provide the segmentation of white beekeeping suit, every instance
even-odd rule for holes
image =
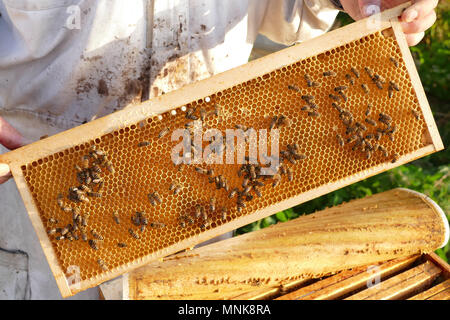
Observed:
[[[338,12],[329,0],[66,0],[0,0],[0,115],[15,127],[29,140],[34,140],[81,124],[128,106],[246,63],[258,33],[262,33],[274,41],[286,44],[300,42],[324,33],[332,24]],[[32,295],[36,298],[56,298],[60,296],[13,182],[0,186],[0,247],[25,250],[30,256]]]

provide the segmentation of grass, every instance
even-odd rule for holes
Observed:
[[[237,230],[237,234],[245,233],[264,228],[279,222],[284,222],[296,218],[301,215],[308,214],[355,199],[360,198],[399,187],[408,188],[426,194],[436,202],[444,211],[449,219],[450,205],[449,189],[450,185],[450,168],[449,163],[450,151],[447,147],[445,150],[388,171],[320,197],[245,226]],[[429,101],[445,147],[450,144],[450,101],[449,97],[450,69],[450,2],[440,2],[437,11],[438,20],[426,33],[425,37],[421,43],[411,49],[423,85]],[[443,248],[439,249],[435,252],[448,263],[450,259],[450,243]],[[344,25],[353,21],[346,14],[340,13],[338,17],[338,25]]]

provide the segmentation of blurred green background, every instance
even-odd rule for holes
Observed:
[[[448,192],[450,184],[450,152],[448,146],[450,142],[450,96],[449,92],[450,74],[450,1],[441,1],[437,9],[437,22],[426,33],[425,37],[420,44],[411,49],[419,74],[433,112],[439,131],[444,143],[445,150],[396,168],[341,189],[253,223],[238,229],[236,235],[264,228],[279,222],[284,222],[302,215],[311,213],[355,199],[360,198],[399,187],[409,188],[426,194],[439,204],[449,219],[450,203]],[[353,21],[347,14],[340,12],[333,28],[338,28]],[[435,252],[448,263],[450,258],[450,243],[443,248],[439,249]],[[271,45],[263,45],[253,51],[253,58],[266,54],[267,49]],[[263,39],[263,43],[267,44],[267,40]],[[271,46],[277,48],[277,45]]]

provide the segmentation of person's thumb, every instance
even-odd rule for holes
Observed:
[[[358,0],[358,4],[360,9],[361,16],[364,18],[380,12],[381,10],[381,0]]]
[[[23,136],[14,128],[7,122],[2,118],[0,116],[0,144],[11,150],[11,149],[15,149],[20,147],[24,145],[25,144]]]
[[[10,169],[8,165],[3,163],[0,163],[0,184],[7,181],[11,176],[11,174]]]

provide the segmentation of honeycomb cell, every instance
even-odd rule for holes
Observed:
[[[58,220],[58,228],[73,223],[72,214],[63,211],[57,203],[58,194],[64,193],[64,204],[80,210],[83,217],[89,216],[87,231],[96,230],[105,239],[98,242],[98,250],[92,249],[86,240],[56,240],[54,234],[49,237],[62,269],[66,272],[70,265],[80,266],[81,280],[96,278],[106,272],[96,261],[101,258],[110,270],[129,264],[178,242],[184,240],[325,184],[337,181],[393,159],[394,155],[404,155],[424,147],[423,136],[427,128],[406,68],[396,41],[384,30],[328,51],[317,56],[308,58],[201,99],[188,103],[162,115],[145,119],[128,127],[122,128],[93,140],[21,166],[24,176],[37,206],[44,225],[49,229],[53,227],[48,221],[53,218]],[[242,186],[243,177],[237,175],[242,164],[201,164],[202,168],[214,170],[214,175],[210,176],[196,172],[193,165],[174,166],[171,159],[171,150],[179,142],[171,140],[171,134],[158,138],[159,133],[166,127],[172,132],[192,121],[186,118],[188,111],[195,108],[197,117],[202,107],[209,114],[203,122],[203,133],[210,127],[224,132],[238,124],[257,129],[268,129],[273,116],[284,115],[290,119],[292,125],[280,128],[280,150],[286,150],[288,145],[297,144],[306,158],[294,164],[284,160],[283,165],[293,171],[293,181],[283,175],[277,186],[273,187],[274,178],[260,178],[264,185],[259,187],[262,198],[251,192],[252,197],[239,212],[235,198],[229,199],[229,192],[208,179],[220,176],[226,179],[229,190]],[[106,152],[115,169],[113,173],[102,167],[101,175],[103,182],[101,198],[90,198],[88,202],[72,202],[66,198],[69,188],[78,185],[75,165],[81,165],[81,158],[89,153],[92,145]],[[338,133],[346,140],[353,138],[342,118],[342,112],[333,107],[331,93],[339,96],[338,107],[351,112],[353,124],[357,122],[367,125],[362,135],[375,135],[378,129],[388,131],[395,127],[395,134],[383,133],[380,140],[365,138],[371,145],[380,144],[384,150],[372,150],[369,157],[367,150],[354,147],[354,142],[340,146],[335,138]],[[163,223],[164,227],[158,228],[147,225],[142,232],[131,220],[137,212],[144,212],[149,222]],[[320,116],[309,116],[308,109],[313,105],[301,98],[308,95],[314,96],[313,101]],[[161,195],[162,204],[151,205],[147,195],[156,191]],[[208,223],[195,216],[198,204],[206,210]],[[365,122],[367,105],[371,104],[370,117],[376,121],[375,127]],[[392,120],[388,125],[379,120],[379,113],[389,114]],[[381,86],[365,71],[366,67],[383,80]],[[180,185],[180,192],[176,196],[170,188],[172,182]],[[210,210],[209,205],[212,196],[216,199],[214,211]],[[222,207],[227,207],[227,217],[222,219],[220,211]],[[113,214],[117,210],[121,224],[114,222]],[[318,86],[308,86],[305,74]],[[137,147],[141,141],[149,141],[149,146]],[[136,239],[129,234],[130,228],[140,237]],[[340,93],[334,90],[340,86],[348,87]],[[334,72],[332,76],[324,76],[325,70]],[[391,81],[399,87],[399,91],[392,89]],[[369,94],[363,91],[361,84],[366,84]],[[360,73],[358,78],[352,71],[353,67]],[[398,68],[393,64],[391,57],[398,61]],[[215,115],[215,106],[219,106],[220,113]],[[295,86],[299,90],[291,90],[288,86]],[[127,247],[119,247],[118,243],[124,243]]]

